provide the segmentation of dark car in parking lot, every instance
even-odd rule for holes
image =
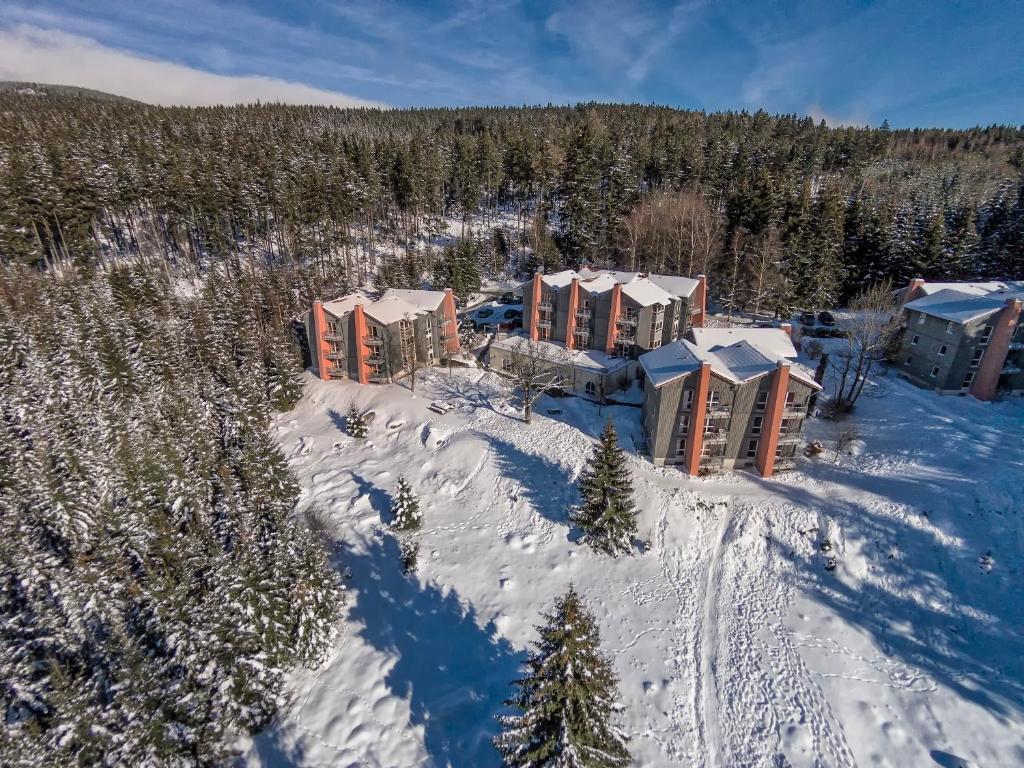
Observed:
[[[817,316],[818,322],[822,324],[830,327],[835,325],[835,319],[831,312],[827,311],[820,311]]]
[[[814,312],[802,312],[799,319],[801,324],[805,326],[814,326],[816,322],[816,317]]]

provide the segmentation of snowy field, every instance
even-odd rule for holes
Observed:
[[[606,417],[611,416],[627,449],[640,429],[638,408],[598,406],[580,399],[542,400],[532,426],[521,423],[499,378],[476,369],[421,375],[415,397],[402,385],[371,387],[312,380],[301,403],[277,424],[280,442],[303,485],[303,505],[318,510],[337,542],[337,567],[351,569],[346,624],[328,663],[291,679],[294,701],[278,726],[248,746],[248,762],[270,766],[495,766],[499,759],[489,742],[540,613],[573,581],[599,619],[604,650],[614,658],[634,758],[644,766],[1024,766],[1024,527],[1021,516],[1024,487],[1024,402],[983,404],[967,398],[945,399],[886,378],[863,398],[856,418],[862,438],[851,455],[798,461],[798,470],[768,481],[743,473],[693,480],[630,455],[646,552],[613,561],[577,544],[567,518],[577,476]],[[425,509],[417,576],[401,575],[397,540],[387,529],[390,500],[400,473],[412,481]],[[365,442],[344,433],[344,414],[352,401],[377,413]],[[426,410],[433,398],[458,405],[443,417]],[[828,441],[828,424],[812,420],[807,435]]]

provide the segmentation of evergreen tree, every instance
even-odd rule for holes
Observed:
[[[599,550],[614,556],[631,550],[632,540],[637,531],[636,510],[633,505],[631,482],[625,462],[625,456],[618,444],[614,426],[609,418],[592,456],[577,483],[582,502],[570,513],[571,521],[583,530],[582,541]]]
[[[612,723],[613,714],[618,710],[618,682],[608,657],[601,653],[599,633],[594,616],[583,604],[571,584],[568,592],[557,600],[552,614],[544,614],[545,624],[536,628],[540,636],[524,666],[525,677],[514,683],[518,690],[506,704],[519,710],[518,714],[498,717],[504,731],[494,740],[506,766],[566,768],[621,768],[631,763],[624,733]]]
[[[422,522],[422,513],[420,509],[419,500],[408,481],[403,477],[398,477],[398,490],[391,507],[392,522],[391,527],[397,530],[407,530],[419,528]]]
[[[349,435],[354,438],[363,439],[367,437],[367,426],[364,415],[358,409],[354,403],[351,404],[346,416],[346,428]]]

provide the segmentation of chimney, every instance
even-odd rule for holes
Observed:
[[[904,291],[902,299],[902,304],[904,305],[918,297],[922,291],[923,287],[925,284],[925,280],[921,278],[913,278]]]

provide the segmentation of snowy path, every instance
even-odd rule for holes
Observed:
[[[800,463],[800,471],[767,481],[742,473],[695,480],[629,455],[646,552],[612,560],[576,544],[568,519],[577,477],[606,418],[612,418],[621,436],[639,430],[637,409],[595,406],[579,399],[541,400],[533,424],[524,425],[496,377],[476,371],[428,372],[419,380],[415,397],[403,388],[312,382],[297,410],[279,419],[278,438],[303,487],[302,508],[317,511],[339,543],[336,562],[351,571],[345,628],[323,668],[299,672],[291,682],[295,700],[278,725],[246,747],[251,764],[397,768],[496,767],[495,720],[543,610],[573,581],[594,611],[620,680],[624,719],[638,766],[753,766],[949,766],[966,759],[983,766],[1024,765],[1024,610],[1017,595],[1024,566],[1024,524],[1021,519],[1024,447],[1005,438],[1024,432],[1024,405],[944,400],[887,380],[885,397],[869,398],[857,418],[864,440],[856,457]],[[396,539],[385,526],[397,476],[406,475],[421,496],[425,516],[417,577],[401,576]],[[367,441],[353,441],[340,428],[350,402],[377,411]],[[457,407],[443,417],[425,409],[432,399],[445,399]],[[826,425],[812,421],[811,433],[827,439]],[[983,460],[964,471],[969,454]]]

